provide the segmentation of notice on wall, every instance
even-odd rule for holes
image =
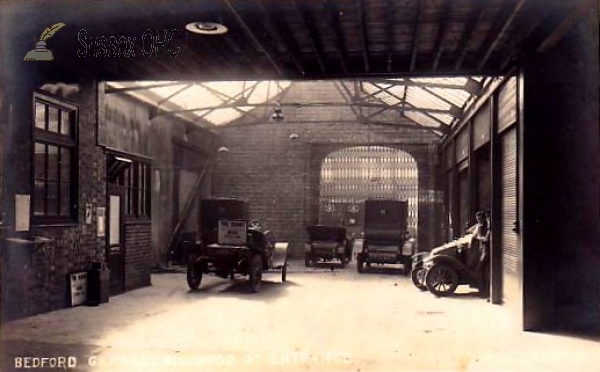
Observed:
[[[30,225],[30,195],[21,195],[17,194],[15,197],[15,231],[29,231]]]
[[[92,223],[92,205],[88,203],[87,205],[86,203],[85,216],[85,222],[87,225],[91,225]]]
[[[71,306],[77,306],[82,304],[86,302],[87,296],[87,272],[79,272],[77,273],[70,274],[70,280]]]
[[[97,207],[96,209],[97,231],[97,236],[100,237],[105,237],[106,231],[106,208],[104,207]]]
[[[120,196],[110,195],[109,214],[109,245],[116,245],[120,244]]]

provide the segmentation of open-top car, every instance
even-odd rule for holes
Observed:
[[[261,285],[263,272],[270,270],[276,270],[281,273],[281,280],[286,282],[287,268],[287,255],[288,243],[276,241],[273,233],[265,229],[256,221],[249,219],[248,204],[245,200],[230,198],[218,198],[201,200],[199,221],[201,237],[200,241],[189,254],[187,270],[187,281],[190,289],[197,289],[201,282],[203,274],[213,274],[223,278],[233,278],[237,275],[248,277],[252,292],[259,292]]]
[[[435,248],[430,252],[422,252],[413,256],[413,267],[411,276],[413,282],[416,287],[422,290],[428,290],[437,296],[447,296],[455,292],[458,285],[463,285],[467,284],[476,288],[479,284],[473,262],[476,262],[478,257],[478,249],[473,246],[474,234],[466,234],[466,235]]]
[[[312,225],[307,227],[307,232],[310,240],[305,245],[305,266],[310,267],[316,262],[322,261],[326,262],[336,260],[340,262],[344,268],[351,261],[352,253],[352,239],[347,239],[347,231],[345,227],[328,226],[318,225]]]

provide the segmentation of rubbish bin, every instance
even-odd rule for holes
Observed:
[[[92,267],[88,272],[88,283],[87,306],[97,306],[102,303],[105,303],[109,301],[109,286],[110,270],[103,268],[102,262],[96,261],[92,263]]]

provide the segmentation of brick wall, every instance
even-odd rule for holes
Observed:
[[[10,101],[12,112],[3,124],[7,134],[5,150],[5,159],[6,179],[11,181],[4,185],[5,196],[3,203],[6,220],[3,238],[18,238],[32,242],[43,238],[48,239],[48,243],[25,246],[12,244],[3,239],[4,256],[10,258],[6,265],[3,261],[2,282],[11,284],[3,288],[4,318],[15,318],[50,311],[68,306],[67,278],[70,273],[87,270],[93,260],[103,260],[104,252],[104,240],[97,237],[96,221],[89,225],[85,225],[85,212],[86,204],[90,204],[94,207],[103,206],[105,202],[105,163],[102,149],[96,145],[96,107],[95,102],[96,96],[95,83],[88,81],[79,85],[78,95],[68,98],[77,100],[79,107],[78,155],[79,167],[78,176],[79,180],[78,217],[76,223],[56,226],[36,225],[33,221],[28,232],[14,232],[15,217],[14,194],[32,195],[31,167],[32,115],[31,104],[34,90],[42,85],[38,82],[28,81],[13,85]]]
[[[125,247],[125,289],[126,291],[145,286],[150,285],[150,279],[151,269],[153,262],[152,256],[148,254],[149,248],[151,245],[151,221],[133,221],[131,222],[126,222],[124,227]]]
[[[419,187],[423,196],[419,204],[419,240],[422,247],[428,247],[438,240],[437,224],[433,217],[438,217],[435,208],[441,201],[425,197],[431,195],[438,195],[434,181],[434,173],[437,168],[438,159],[436,147],[437,138],[427,130],[378,125],[367,125],[355,123],[334,124],[322,123],[295,123],[303,119],[297,112],[293,124],[264,122],[259,124],[226,126],[219,131],[221,143],[231,151],[218,154],[212,177],[212,193],[216,196],[229,196],[245,198],[249,201],[251,214],[264,222],[280,241],[289,241],[292,255],[297,257],[301,256],[306,238],[304,229],[307,224],[316,222],[318,211],[319,178],[321,161],[330,153],[346,147],[366,145],[388,146],[405,151],[414,156],[419,168]],[[327,118],[336,117],[335,107],[326,111]],[[290,90],[285,99],[293,99],[295,92]],[[310,86],[300,86],[300,91],[303,95]],[[292,132],[300,136],[296,139],[289,138]],[[311,120],[315,120],[315,112],[311,111]]]

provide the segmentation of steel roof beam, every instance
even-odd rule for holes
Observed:
[[[447,29],[448,24],[448,20],[451,9],[452,0],[444,0],[442,7],[441,17],[437,35],[434,48],[435,54],[432,70],[437,71],[442,53],[442,41]]]
[[[159,83],[150,85],[142,86],[133,86],[129,87],[117,88],[111,86],[107,84],[105,88],[105,94],[123,93],[135,91],[146,90],[157,88],[169,87],[171,86],[182,85],[185,83],[179,82],[170,82],[168,83]]]
[[[267,49],[259,40],[248,26],[244,20],[241,16],[233,6],[229,0],[222,0],[228,8],[232,13],[238,22],[252,41],[265,55],[270,63],[273,67],[277,73],[280,78],[284,76],[282,69],[274,59]]]
[[[258,7],[262,15],[264,15],[266,28],[271,30],[269,33],[275,38],[281,39],[282,43],[287,47],[293,62],[301,76],[305,76],[305,64],[296,41],[293,39],[291,31],[285,22],[279,15],[281,12],[277,6],[276,2],[270,3],[268,8],[265,8],[262,1],[258,1]],[[273,28],[276,32],[272,32]]]
[[[340,26],[340,16],[337,7],[333,1],[329,0],[325,0],[327,9],[329,14],[330,22],[334,31],[336,45],[338,49],[338,53],[343,72],[347,73],[348,71],[346,63],[347,56],[347,52],[345,44],[342,30]]]
[[[594,4],[598,0],[580,0],[578,4],[575,7],[545,39],[535,51],[539,53],[542,53],[550,49],[563,38],[566,34],[585,12],[593,8]]]
[[[410,72],[414,71],[418,54],[418,47],[420,35],[420,30],[421,24],[420,20],[421,8],[422,0],[415,0],[417,4],[415,14],[415,23],[413,26],[413,32],[412,39],[413,41],[411,49],[411,56],[409,70]]]
[[[305,103],[295,102],[269,103],[243,104],[234,103],[232,101],[213,106],[199,107],[187,109],[174,110],[157,115],[160,116],[166,116],[178,114],[186,112],[190,112],[208,110],[213,110],[231,108],[235,109],[241,106],[246,107],[274,107],[278,105],[282,107],[292,107],[296,108],[311,107],[356,107],[360,109],[365,108],[390,109],[392,105],[387,105],[382,103],[354,102],[349,103],[343,102],[315,102]],[[409,104],[410,107],[403,108],[401,111],[405,111],[431,113],[450,114],[449,110],[437,109],[427,109],[415,107]],[[248,113],[242,110],[241,110],[243,113]]]
[[[313,44],[315,48],[317,61],[322,73],[325,73],[326,69],[324,61],[324,56],[323,47],[319,36],[314,25],[314,20],[309,10],[305,7],[300,6],[298,0],[293,0],[293,2],[300,13],[305,26],[308,30]]]
[[[461,70],[460,69],[467,53],[466,45],[471,36],[480,17],[483,12],[483,1],[476,1],[474,6],[469,15],[465,27],[462,32],[456,51],[456,52],[461,54],[456,59],[455,67],[455,71]]]
[[[386,68],[388,73],[392,72],[393,62],[394,38],[395,23],[396,7],[393,0],[387,0],[386,4],[388,9],[387,16],[387,26],[386,24],[387,32],[387,64]]]
[[[504,21],[502,26],[491,43],[485,43],[482,45],[490,45],[481,59],[476,70],[482,70],[485,65],[492,54],[495,50],[498,45],[500,40],[504,37],[507,31],[509,30],[517,15],[523,7],[527,0],[518,0],[508,18]]]
[[[369,60],[368,35],[368,31],[366,25],[366,18],[363,0],[356,0],[358,8],[359,22],[360,34],[362,46],[362,53],[365,72],[370,72]]]
[[[415,81],[408,79],[365,79],[361,81],[377,84],[388,84],[396,86],[414,86],[419,87],[440,88],[457,89],[462,90],[466,90],[465,85],[453,84],[448,84],[425,82],[421,82]]]

